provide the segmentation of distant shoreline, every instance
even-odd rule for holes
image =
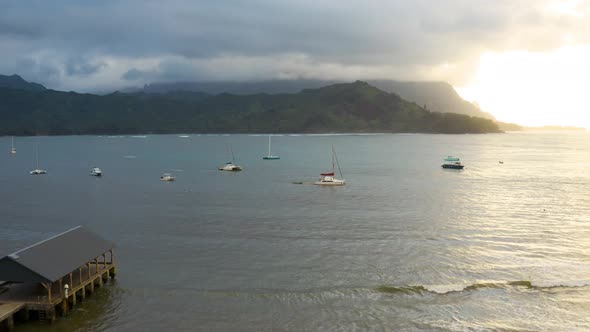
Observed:
[[[123,137],[127,137],[132,138],[140,136],[158,136],[162,135],[175,136],[185,135],[202,136],[222,136],[235,135],[258,136],[344,136],[364,136],[397,135],[419,135],[423,134],[428,135],[478,135],[499,134],[503,134],[511,132],[520,132],[518,131],[500,131],[502,132],[478,133],[445,133],[423,132],[311,132],[300,133],[298,132],[282,133],[278,132],[270,133],[244,133],[220,132],[216,133],[190,132],[166,133],[94,133],[72,134],[50,134],[28,135],[17,134],[13,135],[0,135],[0,137],[62,137],[85,136]]]

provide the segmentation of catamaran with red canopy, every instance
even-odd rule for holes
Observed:
[[[315,185],[326,186],[342,186],[346,184],[346,181],[343,179],[339,179],[335,177],[335,165],[337,165],[341,177],[343,177],[340,168],[336,154],[333,145],[332,148],[332,168],[331,172],[321,173],[318,181],[314,182]]]

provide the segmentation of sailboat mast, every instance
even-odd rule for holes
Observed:
[[[38,143],[36,146],[36,169],[39,169],[38,162],[39,161],[38,154]]]
[[[334,169],[335,164],[334,166],[335,159],[334,155],[335,155],[334,147],[332,144],[332,173],[334,173],[334,172],[335,167]]]
[[[333,151],[333,158],[335,158],[336,164],[338,168],[339,172],[341,178],[344,178],[340,167],[338,159],[333,146],[332,145]]]
[[[268,151],[268,156],[272,155],[271,154],[271,137],[269,134],[269,138]]]

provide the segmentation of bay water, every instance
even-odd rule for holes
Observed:
[[[273,135],[273,152],[282,159],[266,161],[267,135],[194,135],[16,137],[17,155],[9,155],[10,137],[0,138],[5,153],[0,153],[0,257],[81,224],[117,244],[115,251],[119,266],[116,282],[105,287],[53,324],[34,322],[18,325],[15,331],[462,331],[584,331],[590,329],[590,132],[526,132],[479,135],[388,134],[376,135]],[[334,145],[347,186],[331,188],[292,183],[315,180],[320,173],[331,170],[331,146]],[[449,155],[460,157],[466,166],[462,171],[441,169],[442,159]],[[228,147],[233,151],[236,163],[245,169],[240,173],[219,172],[216,168],[230,159]],[[49,174],[35,177],[27,173],[35,167],[37,150],[40,167]],[[176,182],[160,182],[161,173],[175,174]],[[103,178],[88,176],[93,166],[102,168]]]

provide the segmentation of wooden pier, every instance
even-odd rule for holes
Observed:
[[[15,321],[23,321],[33,319],[53,321],[60,315],[66,315],[72,307],[94,293],[95,288],[102,287],[104,283],[115,277],[117,270],[114,253],[113,244],[80,227],[73,229],[4,257],[0,261],[0,280],[6,280],[0,283],[0,331],[4,329],[9,330],[14,326]]]

